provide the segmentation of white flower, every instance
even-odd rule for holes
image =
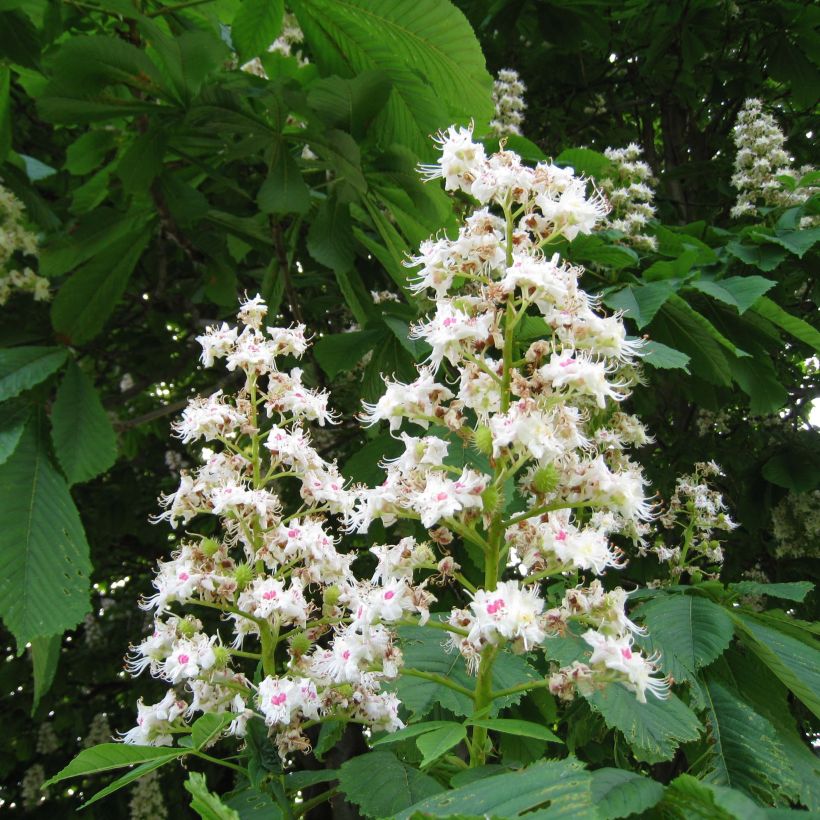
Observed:
[[[483,145],[473,142],[473,125],[466,127],[450,126],[446,132],[440,132],[434,139],[440,145],[441,155],[435,165],[421,166],[421,170],[426,180],[441,178],[445,181],[445,190],[462,190],[469,193],[471,184],[486,159]]]
[[[544,602],[535,589],[521,588],[515,581],[499,582],[494,591],[477,590],[470,605],[470,609],[475,619],[468,638],[474,644],[482,639],[498,643],[500,637],[509,640],[521,640],[524,650],[529,650],[538,645],[545,639],[546,634],[542,626],[540,617],[544,607]]]
[[[301,716],[316,720],[319,716],[318,710],[319,700],[315,684],[311,680],[304,678],[273,678],[268,676],[259,685],[256,699],[257,705],[263,714],[267,725],[289,725],[295,717]]]

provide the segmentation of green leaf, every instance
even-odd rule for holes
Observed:
[[[812,591],[815,585],[811,582],[806,581],[779,583],[763,583],[751,581],[744,581],[736,583],[729,584],[729,589],[740,595],[763,595],[802,603],[808,593]]]
[[[329,199],[322,203],[310,225],[307,236],[307,250],[317,262],[335,271],[346,271],[352,266],[355,258],[355,244],[352,233],[349,206],[335,199]]]
[[[404,741],[426,733],[445,728],[462,725],[449,721],[430,721],[420,723],[412,724],[395,732],[386,734],[371,743],[372,748]]]
[[[706,721],[709,740],[708,748],[709,752],[703,779],[708,782],[737,789],[753,798],[769,803],[776,801],[779,792],[794,794],[798,786],[772,724],[716,679],[710,676],[705,681],[702,689],[706,707]]]
[[[136,135],[125,149],[116,166],[116,173],[122,182],[125,192],[132,195],[146,193],[154,180],[162,171],[167,138],[165,131],[158,127],[150,127],[145,131]]]
[[[17,406],[10,403],[3,406],[0,416],[0,465],[6,462],[16,449],[19,443],[30,413],[30,407],[24,404]]]
[[[524,815],[528,810],[549,805],[549,813],[543,815],[552,818],[583,818],[592,816],[591,776],[576,759],[570,758],[562,760],[542,760],[525,769],[481,779],[442,794],[426,798],[396,815],[396,820],[406,820],[417,815],[428,817],[446,817],[455,814],[459,815],[510,818],[522,816],[541,816],[541,814]]]
[[[49,347],[22,346],[14,348],[0,349],[0,402],[10,399],[42,382],[61,367],[68,353],[64,348]]]
[[[728,387],[731,383],[731,370],[726,355],[713,334],[718,332],[705,317],[695,311],[683,301],[672,295],[656,316],[652,326],[652,334],[653,338],[675,349],[683,352],[690,357],[690,365],[694,374],[712,383]]]
[[[192,727],[191,737],[194,747],[198,749],[206,747],[210,742],[219,737],[222,732],[232,721],[237,716],[231,712],[219,714],[209,713],[204,714],[193,723]]]
[[[51,310],[52,323],[55,330],[74,345],[84,344],[99,334],[115,309],[138,262],[151,236],[150,229],[143,229],[116,242],[76,271],[62,286],[55,297]]]
[[[570,166],[578,173],[596,177],[606,176],[612,169],[612,162],[603,154],[588,148],[570,148],[563,151],[556,157],[555,163],[562,166]]]
[[[676,778],[667,788],[659,808],[663,818],[669,817],[678,820],[765,820],[766,814],[757,804],[744,794],[733,789],[703,782],[688,774],[683,774]]]
[[[68,778],[102,772],[138,764],[161,760],[165,762],[185,754],[188,750],[166,747],[142,746],[122,743],[105,743],[84,750],[59,772],[46,781],[44,788]]]
[[[762,297],[753,305],[754,312],[762,316],[783,329],[795,338],[812,347],[815,351],[820,353],[820,331],[800,318],[789,313],[772,300],[766,297]]]
[[[35,713],[42,697],[51,687],[58,665],[62,640],[62,633],[49,636],[36,637],[31,640],[31,651],[34,685],[31,715]]]
[[[639,703],[634,694],[618,683],[611,683],[603,690],[586,698],[596,712],[600,713],[609,727],[620,731],[630,745],[637,759],[650,763],[672,759],[679,744],[697,740],[700,735],[701,725],[694,712],[673,694],[661,701],[650,694],[645,704]]]
[[[816,242],[820,239],[820,228],[815,227],[802,230],[777,230],[774,235],[764,235],[767,240],[780,245],[788,250],[799,258],[803,257],[807,251],[811,249]]]
[[[443,787],[431,777],[400,761],[390,752],[380,750],[357,756],[345,762],[339,770],[339,787],[349,801],[356,805],[364,815],[377,818],[393,817],[399,812],[425,798],[443,792]]]
[[[662,784],[652,779],[628,770],[612,768],[603,768],[592,772],[592,799],[601,820],[612,820],[644,812],[656,805],[663,796],[664,788]]]
[[[94,794],[91,798],[84,802],[80,808],[84,808],[100,800],[114,792],[128,785],[149,773],[165,765],[178,758],[185,750],[175,750],[178,754],[163,756],[146,762],[136,766],[125,774],[113,781],[104,788]],[[165,751],[171,751],[166,748]]]
[[[806,459],[806,453],[794,447],[783,447],[763,464],[761,472],[763,476],[767,481],[798,493],[811,491],[820,484],[820,470],[812,459]]]
[[[647,340],[642,348],[642,361],[658,369],[681,369],[688,373],[688,365],[690,361],[690,357],[686,354],[654,340]]]
[[[326,127],[343,129],[358,139],[366,137],[369,126],[388,100],[391,89],[390,82],[383,73],[373,70],[367,70],[348,80],[336,76],[320,79],[312,83],[308,92],[307,99],[309,106],[320,115]]]
[[[204,820],[240,820],[240,815],[236,810],[225,805],[218,796],[208,790],[205,776],[197,772],[190,772],[188,778],[184,784],[185,789],[191,794],[191,808]]]
[[[314,753],[318,760],[323,760],[326,754],[336,747],[343,736],[347,725],[343,720],[331,720],[322,723],[317,741],[314,747]]]
[[[614,309],[623,311],[627,316],[635,321],[638,328],[642,329],[651,322],[664,303],[679,289],[681,283],[676,280],[663,280],[639,285],[630,285],[619,291],[607,294],[603,299],[604,304]]]
[[[777,283],[759,276],[751,276],[737,276],[719,280],[700,279],[691,282],[690,286],[738,309],[738,313],[742,314],[751,307],[769,290]]]
[[[697,250],[689,248],[685,250],[674,260],[668,261],[661,260],[654,263],[642,273],[642,279],[646,282],[652,282],[686,277],[697,262],[699,254]]]
[[[820,717],[820,651],[807,643],[761,622],[755,616],[732,610],[731,616],[740,632],[743,642],[815,716]]]
[[[457,652],[447,653],[441,645],[441,638],[432,630],[419,627],[400,627],[398,631],[401,641],[405,666],[437,674],[470,690],[474,688],[474,678],[469,675],[463,660]],[[403,674],[395,685],[399,700],[417,717],[422,717],[437,705],[447,709],[458,715],[470,715],[473,711],[472,699],[439,683]],[[525,682],[537,680],[540,676],[527,662],[523,656],[504,652],[497,655],[493,668],[493,689],[497,691],[509,688]],[[523,695],[519,693],[496,699],[492,705],[492,715],[496,714],[500,709],[518,702]]]
[[[728,252],[748,265],[752,265],[765,272],[769,272],[776,269],[786,257],[786,252],[778,247],[770,245],[747,245],[735,240],[726,244],[726,248]]]
[[[692,679],[697,670],[710,664],[726,650],[731,642],[734,631],[733,623],[725,609],[705,598],[689,595],[660,595],[640,608],[644,624],[648,629],[653,648],[660,650],[663,670],[677,680]]]
[[[69,485],[85,482],[106,471],[113,465],[117,454],[116,437],[109,418],[103,407],[98,394],[91,380],[73,360],[69,365],[58,389],[52,410],[52,438],[57,458],[68,480]]]
[[[282,812],[275,799],[269,794],[253,787],[249,787],[225,796],[225,805],[239,813],[240,820],[280,820],[283,816]]]
[[[460,724],[452,724],[423,734],[417,738],[416,745],[423,756],[421,763],[421,768],[426,768],[454,747],[466,739],[467,732],[464,726]]]
[[[321,770],[308,770],[289,772],[285,777],[285,784],[287,791],[291,792],[301,790],[319,784],[338,780],[338,770],[332,769],[325,769]]]
[[[397,4],[388,0],[298,0],[292,4],[311,51],[323,73],[350,77],[367,70],[378,70],[392,85],[387,104],[374,120],[372,135],[382,146],[397,143],[408,145],[420,156],[430,156],[433,150],[428,135],[453,122],[466,122],[471,116],[482,122],[492,116],[491,79],[486,70],[480,46],[466,18],[452,3],[441,0],[419,0],[411,4]]]
[[[231,39],[243,63],[264,53],[281,32],[284,10],[283,0],[243,0],[234,17],[231,26]]]
[[[297,164],[289,152],[282,147],[277,153],[276,160],[260,189],[257,198],[257,202],[262,212],[276,214],[297,213],[302,214],[307,211],[310,205],[310,190],[304,180]]]
[[[547,742],[564,743],[561,738],[541,724],[525,720],[501,718],[488,718],[484,719],[471,719],[467,721],[467,725],[480,726],[496,732],[518,736],[533,738]]]
[[[49,460],[44,433],[35,419],[28,424],[14,453],[0,469],[0,495],[5,501],[0,507],[0,614],[21,647],[35,637],[60,633],[75,626],[89,610],[89,550],[81,522],[64,480]]]
[[[316,359],[329,378],[333,379],[341,372],[351,370],[380,341],[384,339],[385,334],[378,330],[364,330],[347,333],[333,334],[321,337],[315,344],[313,349]]]

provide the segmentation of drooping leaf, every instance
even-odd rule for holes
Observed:
[[[706,723],[710,741],[708,759],[703,777],[708,782],[736,789],[755,799],[771,803],[776,800],[779,793],[795,795],[798,786],[784,751],[778,742],[775,730],[767,719],[756,712],[715,677],[709,675],[704,682],[703,691],[706,707]]]
[[[187,750],[167,747],[143,746],[121,743],[105,743],[83,750],[65,767],[59,772],[51,777],[44,785],[49,786],[68,778],[107,771],[133,765],[162,760],[167,761],[185,754]]]
[[[689,283],[694,288],[736,308],[741,315],[751,307],[769,290],[777,283],[764,277],[751,275],[753,276],[734,276],[719,280],[701,279]]]
[[[663,280],[639,285],[630,285],[621,290],[607,295],[603,300],[608,307],[622,311],[636,322],[637,327],[641,329],[649,324],[663,305],[680,286],[678,280]]]
[[[5,501],[0,507],[0,611],[7,627],[15,636],[21,648],[34,637],[58,634],[75,626],[89,610],[89,550],[81,522],[65,481],[50,461],[44,432],[36,419],[29,422],[14,453],[0,468],[0,495]]]
[[[688,774],[684,774],[677,777],[667,788],[659,808],[662,817],[677,820],[765,820],[766,814],[752,799],[742,793],[730,788],[703,782]]]
[[[820,352],[820,331],[801,319],[789,313],[768,297],[762,297],[754,305],[752,309],[759,314],[784,330],[795,338],[812,347],[816,352]]]
[[[17,404],[10,402],[3,406],[0,412],[0,465],[6,462],[16,449],[19,443],[27,422],[31,408],[24,403]]]
[[[299,168],[292,156],[286,149],[282,148],[277,152],[276,160],[269,174],[260,188],[257,199],[260,209],[265,213],[281,214],[290,213],[305,213],[310,205],[310,191],[302,176]]]
[[[662,784],[650,778],[625,769],[603,768],[592,772],[592,799],[601,820],[612,820],[642,813],[656,805],[663,796],[664,788]]]
[[[605,176],[612,168],[612,163],[604,154],[587,148],[569,148],[561,152],[555,159],[556,164],[572,167],[578,173],[596,177]]]
[[[333,334],[325,336],[318,340],[314,346],[314,354],[318,362],[329,378],[333,378],[341,372],[352,369],[378,343],[383,340],[386,334],[382,331],[368,329],[349,333]]]
[[[701,730],[701,725],[694,712],[672,693],[663,701],[649,694],[646,703],[639,703],[634,694],[619,684],[614,683],[586,698],[593,709],[601,715],[608,726],[621,732],[639,760],[652,763],[672,759],[679,744],[697,740]]]
[[[740,595],[763,595],[776,598],[798,602],[802,602],[809,592],[813,590],[815,585],[809,581],[774,583],[767,583],[751,581],[742,581],[735,583],[729,584],[729,588]]]
[[[314,259],[332,270],[344,272],[352,266],[355,256],[355,245],[352,233],[349,206],[335,199],[328,199],[321,205],[310,226],[307,237],[307,247],[310,254]]]
[[[376,818],[393,817],[403,810],[425,798],[443,792],[443,787],[433,778],[398,760],[391,752],[380,750],[360,755],[345,762],[339,770],[339,787],[349,801],[355,804],[365,816]]]
[[[64,348],[49,347],[22,346],[0,350],[0,402],[10,399],[42,382],[61,367],[66,358],[67,352]]]
[[[820,650],[811,645],[769,625],[752,615],[733,610],[731,616],[739,630],[744,643],[794,694],[815,716],[820,717]]]
[[[185,751],[181,750],[175,750],[178,754],[161,756],[138,765],[97,792],[83,804],[81,809],[91,805],[155,770],[177,759]],[[165,751],[169,751],[166,747]]]
[[[405,741],[429,732],[435,731],[439,729],[462,725],[447,721],[427,721],[425,722],[412,724],[394,732],[387,733],[371,743],[372,748]]]
[[[396,815],[396,820],[408,820],[414,816],[445,817],[453,815],[512,818],[521,816],[530,809],[549,806],[549,813],[544,815],[551,818],[593,818],[591,789],[592,777],[576,759],[570,758],[561,760],[542,760],[520,771],[501,774],[475,781],[461,787],[420,801]]]
[[[231,24],[231,39],[243,63],[264,53],[277,37],[281,31],[284,12],[284,0],[242,0]]]
[[[652,340],[647,340],[642,348],[642,361],[656,368],[663,369],[682,369],[688,373],[688,365],[691,357],[684,353],[659,342]]]
[[[51,635],[33,638],[31,642],[31,651],[34,685],[31,714],[35,713],[42,697],[51,687],[58,665],[62,640],[62,634]]]
[[[191,737],[194,747],[198,748],[206,748],[210,742],[217,738],[221,733],[231,722],[236,716],[231,713],[214,714],[216,713],[205,713],[193,723]]]
[[[91,380],[73,360],[69,365],[57,392],[52,411],[52,437],[56,455],[70,485],[87,481],[109,469],[116,459],[116,437],[109,418],[103,407],[98,394]]]
[[[151,236],[150,229],[145,228],[136,233],[128,235],[111,245],[107,249],[78,269],[60,289],[52,305],[51,316],[54,329],[74,345],[84,344],[99,334],[115,309],[138,262]]]

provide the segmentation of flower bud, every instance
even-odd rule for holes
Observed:
[[[243,590],[253,579],[253,569],[246,563],[242,563],[237,565],[234,571],[234,577],[239,591]]]
[[[323,601],[326,606],[331,607],[335,606],[337,604],[341,594],[340,587],[333,585],[325,588],[323,595]]]
[[[216,668],[224,668],[228,664],[230,657],[230,653],[228,649],[220,645],[215,645],[213,648],[215,659],[215,664]]]
[[[478,451],[484,455],[488,456],[492,454],[493,448],[493,439],[491,430],[486,425],[480,425],[473,433],[473,444]]]
[[[190,618],[186,617],[178,621],[177,628],[181,635],[186,638],[190,638],[196,634],[198,630],[198,625]]]
[[[220,543],[211,538],[205,538],[200,542],[200,547],[203,553],[209,558],[213,557],[220,548]]]
[[[557,468],[552,463],[538,469],[533,476],[532,484],[535,490],[539,494],[547,494],[555,491],[559,483],[559,476]]]
[[[312,643],[307,634],[303,632],[298,632],[290,637],[289,642],[290,650],[292,655],[299,657],[305,654],[310,650]]]
[[[481,496],[482,501],[485,512],[492,514],[497,510],[501,500],[501,495],[496,487],[490,486],[484,490]]]

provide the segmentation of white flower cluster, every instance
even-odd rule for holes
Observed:
[[[677,575],[685,569],[687,562],[691,564],[700,559],[712,565],[720,565],[723,561],[723,549],[712,531],[719,530],[730,532],[738,526],[728,515],[722,495],[710,486],[708,480],[722,474],[719,466],[713,462],[695,464],[694,473],[677,478],[675,490],[666,510],[659,518],[660,523],[668,529],[681,528],[683,536],[683,543],[670,547],[659,540],[653,548],[660,561],[672,563],[672,572]]]
[[[155,770],[137,780],[131,791],[131,797],[129,801],[129,814],[130,820],[167,820],[168,810],[162,793],[160,773]]]
[[[815,558],[820,557],[820,490],[801,493],[790,492],[772,509],[772,528],[776,544],[774,552],[777,557],[797,558],[802,557]]]
[[[512,69],[500,69],[493,85],[493,100],[495,108],[495,117],[490,123],[491,134],[500,138],[511,135],[520,136],[526,105],[524,95],[526,88],[519,76],[518,72]]]
[[[298,61],[300,66],[306,66],[309,62],[298,48],[304,42],[304,35],[294,15],[286,11],[284,17],[282,31],[278,38],[266,49],[270,53],[277,53],[287,57],[294,56]],[[264,79],[269,79],[262,61],[256,57],[241,66],[241,70]]]
[[[170,560],[161,562],[154,580],[155,593],[142,604],[157,613],[152,634],[132,649],[128,666],[133,675],[147,670],[173,687],[158,704],[139,704],[137,725],[123,736],[127,743],[166,745],[200,712],[235,714],[227,733],[242,737],[248,720],[257,714],[271,727],[282,754],[310,746],[302,732],[303,723],[336,716],[390,731],[400,727],[396,695],[381,690],[381,682],[396,677],[402,659],[388,624],[419,614],[426,617],[430,595],[412,583],[412,570],[431,557],[427,548],[406,538],[396,546],[372,547],[380,562],[372,580],[358,580],[350,570],[355,555],[338,552],[329,516],[338,516],[350,529],[359,508],[357,489],[347,487],[335,464],[326,462],[312,446],[306,423],[333,424],[327,394],[304,386],[300,368],[281,369],[281,357],[300,358],[309,344],[304,327],[263,327],[267,308],[259,296],[244,302],[238,314],[239,326],[217,325],[198,337],[206,367],[221,359],[228,370],[242,373],[243,383],[235,395],[216,394],[191,400],[174,429],[183,443],[208,442],[199,468],[181,471],[178,490],[160,499],[166,511],[158,516],[175,528],[203,515],[217,517],[220,538],[190,537],[181,540]],[[201,618],[177,613],[180,607],[221,611],[231,636],[223,640],[223,629],[206,627]],[[240,667],[252,660],[263,662],[264,678],[255,685]]]
[[[32,294],[35,301],[49,300],[50,296],[48,280],[40,276],[25,262],[26,258],[36,259],[39,255],[37,237],[25,226],[25,209],[21,201],[9,190],[0,183],[0,305],[5,305],[14,292],[24,292]]]
[[[653,251],[657,248],[657,239],[645,232],[648,224],[655,216],[654,200],[655,196],[654,186],[655,182],[650,166],[642,159],[642,149],[634,143],[630,143],[627,147],[618,149],[609,147],[603,152],[613,165],[613,176],[602,178],[599,183],[602,190],[606,195],[612,207],[607,226],[622,232],[626,242],[644,250]]]
[[[388,526],[399,517],[418,518],[435,543],[447,545],[455,533],[484,550],[489,564],[515,554],[526,577],[497,581],[473,592],[470,606],[450,613],[451,643],[476,670],[489,648],[507,644],[528,652],[559,628],[554,613],[545,613],[538,580],[574,569],[598,574],[624,565],[622,555],[611,539],[618,534],[640,539],[653,513],[640,467],[628,458],[626,448],[649,440],[642,423],[615,408],[630,392],[639,344],[627,338],[620,316],[603,317],[578,282],[583,270],[543,251],[553,239],[592,232],[608,210],[598,192],[570,169],[544,164],[528,169],[514,152],[502,151],[488,157],[469,129],[452,128],[439,136],[441,155],[438,164],[425,169],[428,178],[444,178],[446,189],[469,192],[482,205],[467,217],[457,237],[428,240],[410,264],[417,268],[415,291],[433,291],[434,305],[429,317],[414,328],[413,335],[430,346],[430,355],[412,384],[389,381],[381,400],[364,408],[367,423],[386,421],[395,432],[406,422],[425,429],[434,424],[472,443],[489,460],[492,470],[448,464],[448,443],[434,434],[418,438],[401,431],[405,453],[387,465],[384,485],[362,493],[352,520],[361,533],[375,517]],[[618,589],[604,606],[589,604],[596,614],[583,638],[594,649],[588,666],[603,680],[619,679],[642,699],[648,689],[662,697],[666,684],[654,677],[656,665],[631,647],[630,624],[624,612],[626,595]],[[526,511],[510,516],[501,509],[505,486],[513,479]],[[516,331],[526,323],[539,323],[551,341],[530,341],[533,337]],[[564,628],[574,612],[559,620]]]
[[[818,190],[816,186],[805,186],[790,190],[777,177],[785,175],[798,179],[815,169],[809,166],[797,170],[793,167],[791,158],[785,148],[785,136],[772,115],[764,112],[761,100],[750,98],[745,101],[733,130],[733,138],[737,151],[731,183],[738,191],[737,201],[730,214],[735,218],[758,215],[760,205],[768,207],[790,207],[803,204]]]

